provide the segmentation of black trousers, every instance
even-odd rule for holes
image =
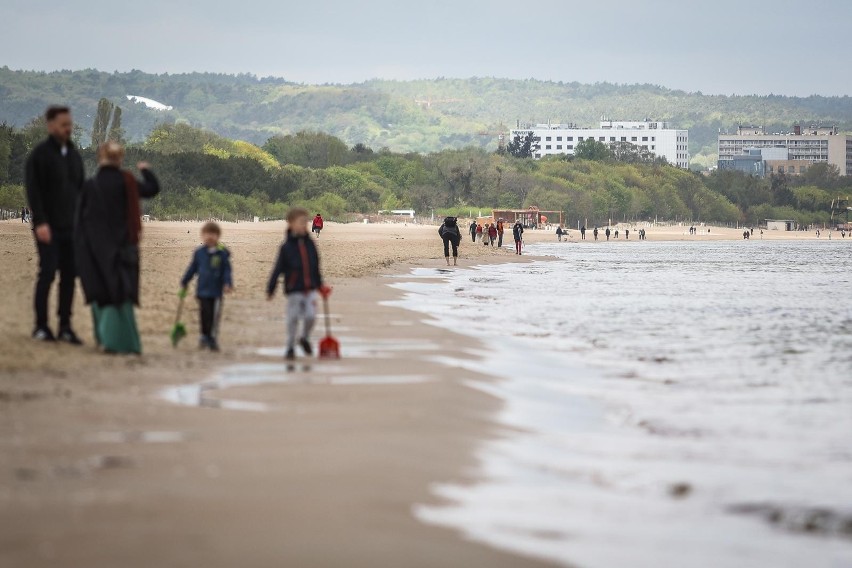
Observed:
[[[503,237],[503,233],[499,233],[498,231],[498,247],[502,247]]]
[[[453,257],[458,257],[458,243],[455,239],[444,238],[443,241],[444,249],[444,253],[445,257],[449,257],[449,250],[451,244],[452,248]]]
[[[58,270],[60,274],[58,315],[60,322],[60,329],[70,328],[76,275],[74,255],[73,235],[69,232],[56,232],[52,235],[51,244],[45,244],[37,241],[37,248],[39,256],[39,271],[35,287],[34,300],[34,308],[37,328],[48,328],[48,301],[50,290]]]
[[[215,337],[215,332],[217,313],[217,302],[220,311],[221,307],[222,298],[198,298],[200,312],[201,334],[207,337]]]

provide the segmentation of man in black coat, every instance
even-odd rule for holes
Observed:
[[[46,113],[48,138],[33,149],[27,160],[25,177],[27,194],[39,257],[39,272],[34,293],[35,325],[33,338],[40,341],[52,341],[56,339],[48,326],[48,297],[57,269],[60,273],[59,300],[59,339],[74,345],[82,344],[71,327],[72,306],[75,284],[75,269],[73,233],[76,202],[85,177],[82,158],[71,141],[73,124],[69,108],[61,106],[51,106]]]

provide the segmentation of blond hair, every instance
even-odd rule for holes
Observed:
[[[294,222],[297,218],[302,217],[309,218],[309,212],[307,209],[300,207],[292,207],[288,212],[285,219],[289,222]]]
[[[101,144],[98,149],[98,162],[100,166],[109,165],[107,166],[121,167],[125,154],[124,147],[119,143],[115,141],[108,141]]]

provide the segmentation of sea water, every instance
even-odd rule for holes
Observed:
[[[439,280],[416,279],[397,286],[407,291],[402,306],[431,315],[430,322],[482,340],[481,362],[444,359],[447,363],[486,372],[499,380],[470,383],[505,402],[498,420],[507,427],[497,440],[485,443],[478,452],[480,481],[472,485],[442,484],[433,489],[446,505],[415,507],[415,515],[425,522],[457,528],[471,539],[516,552],[587,568],[849,567],[852,562],[852,241],[620,242],[528,246],[528,252],[553,256],[555,260],[445,272],[418,270],[415,276],[440,276]]]

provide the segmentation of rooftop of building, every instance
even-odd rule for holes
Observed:
[[[602,119],[598,126],[579,126],[575,123],[535,123],[531,122],[523,123],[518,120],[517,127],[513,130],[673,130],[668,122],[649,119],[639,120],[618,120]]]

